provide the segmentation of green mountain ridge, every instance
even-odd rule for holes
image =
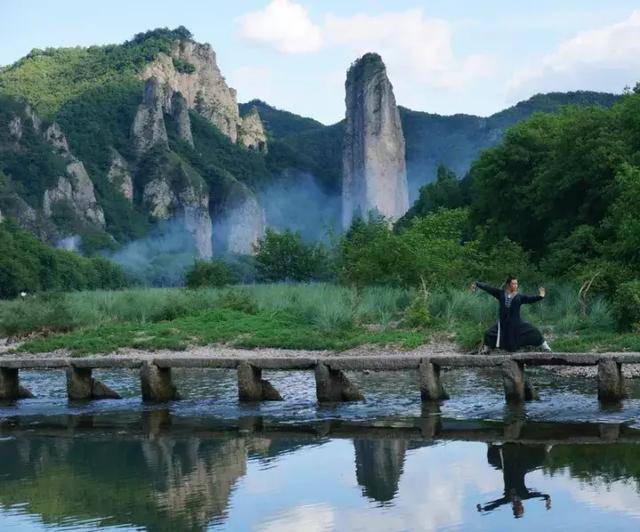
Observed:
[[[197,222],[204,226],[209,216],[213,222],[214,253],[234,248],[230,243],[250,239],[260,231],[260,224],[286,223],[293,227],[314,226],[318,238],[321,226],[337,207],[341,191],[343,121],[329,125],[276,108],[259,99],[216,109],[200,97],[185,103],[188,109],[180,115],[172,105],[171,95],[180,93],[180,83],[197,83],[203,67],[190,60],[193,48],[207,54],[212,48],[193,41],[189,31],[182,27],[173,30],[159,29],[142,33],[119,45],[34,50],[14,64],[0,68],[0,212],[52,244],[72,235],[81,236],[81,250],[88,254],[118,249],[148,234],[164,220],[189,216],[193,240],[208,236],[192,226]],[[539,95],[486,118],[469,115],[442,116],[399,107],[405,136],[408,176],[413,198],[420,187],[434,179],[438,165],[443,164],[462,177],[482,150],[498,143],[508,127],[538,111],[549,112],[566,105],[611,105],[619,96],[585,91]],[[311,182],[318,193],[292,196],[305,198],[297,216],[273,218],[268,205],[259,205],[260,201],[308,188]],[[256,107],[267,139],[267,152],[257,150],[242,141],[243,120]],[[152,147],[143,152],[133,127],[137,119],[153,115],[167,133],[150,139]],[[144,103],[146,75],[161,76],[157,110]],[[320,208],[313,201],[324,201],[332,200],[332,208],[310,222],[306,219]],[[220,74],[213,60],[204,77]],[[232,227],[217,227],[219,220],[233,219]],[[192,139],[184,136],[184,125],[188,123]],[[142,128],[145,135],[155,133]]]

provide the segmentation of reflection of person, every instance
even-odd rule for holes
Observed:
[[[546,351],[552,351],[538,329],[520,318],[520,308],[522,304],[534,303],[543,299],[546,294],[545,288],[540,287],[537,295],[518,294],[518,280],[510,276],[506,279],[504,291],[481,282],[475,282],[470,286],[474,292],[478,287],[499,300],[499,321],[484,334],[484,345],[490,348],[500,348],[510,351],[515,351],[522,346],[540,346]]]
[[[551,497],[547,494],[530,490],[525,486],[525,474],[543,465],[546,455],[546,449],[544,445],[527,445],[512,443],[501,445],[488,444],[487,461],[494,467],[503,471],[504,491],[504,496],[500,498],[483,505],[478,504],[476,509],[480,512],[486,512],[491,511],[503,505],[510,504],[515,518],[523,517],[525,511],[523,501],[536,498],[543,499],[547,510],[551,509]]]

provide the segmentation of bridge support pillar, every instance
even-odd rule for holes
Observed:
[[[180,399],[179,395],[176,388],[172,382],[171,368],[161,368],[152,363],[144,362],[141,367],[140,371],[141,389],[143,401],[150,402],[165,402],[173,400]]]
[[[89,368],[79,368],[71,365],[66,368],[66,381],[67,393],[69,400],[114,399],[121,399],[119,394],[98,380],[92,378],[92,370]]]
[[[614,360],[600,360],[598,363],[598,400],[605,403],[615,403],[627,397],[626,385],[624,377],[622,373],[622,365]]]
[[[239,400],[245,402],[268,401],[281,401],[282,398],[279,392],[266,380],[262,379],[262,369],[251,365],[247,362],[241,362],[238,367],[237,372],[237,376]]]
[[[17,368],[0,368],[0,400],[12,400],[29,398],[33,398],[34,396],[28,389],[19,383],[19,372]]]
[[[336,402],[359,401],[364,400],[364,396],[360,391],[346,376],[342,371],[330,368],[327,364],[318,363],[315,368],[316,390],[318,402]]]
[[[518,403],[538,399],[538,393],[525,377],[524,368],[524,364],[511,360],[507,360],[502,365],[503,387],[504,385],[505,398],[508,403]]]
[[[420,363],[419,368],[421,398],[423,402],[444,400],[449,399],[449,396],[442,386],[440,379],[440,366],[425,360]]]

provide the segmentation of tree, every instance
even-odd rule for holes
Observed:
[[[281,232],[268,228],[264,237],[260,238],[255,248],[256,252],[255,261],[259,279],[266,282],[289,281],[300,281],[322,280],[327,278],[330,271],[328,254],[323,244],[307,244],[303,242],[299,233],[288,230]]]

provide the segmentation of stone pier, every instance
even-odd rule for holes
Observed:
[[[505,398],[508,403],[519,403],[538,399],[538,394],[534,387],[529,383],[525,376],[523,363],[515,360],[507,360],[502,363],[502,373]]]
[[[92,378],[92,369],[83,367],[75,367],[71,365],[66,368],[66,381],[67,393],[69,400],[76,401],[100,399],[121,399],[119,394],[98,380]]]
[[[419,365],[420,387],[421,397],[422,401],[439,401],[449,399],[449,396],[444,389],[440,380],[440,366],[434,364],[426,360]]]
[[[180,399],[179,395],[176,388],[172,382],[171,368],[167,367],[159,367],[155,364],[144,361],[141,366],[140,371],[141,389],[143,401],[152,402],[165,402]]]
[[[364,400],[364,396],[360,391],[346,376],[343,371],[331,368],[328,364],[318,363],[315,367],[315,374],[317,398],[319,402],[338,402],[359,401]]]
[[[29,390],[20,384],[19,379],[18,368],[0,368],[0,400],[7,400],[12,401],[18,399],[34,398],[34,395]]]
[[[240,401],[250,402],[269,401],[281,401],[282,398],[279,392],[266,380],[262,379],[262,369],[245,362],[241,362],[238,367],[237,371],[238,393]]]
[[[609,359],[598,361],[598,400],[605,403],[616,403],[627,397],[626,383],[622,371],[621,364],[614,360]]]

